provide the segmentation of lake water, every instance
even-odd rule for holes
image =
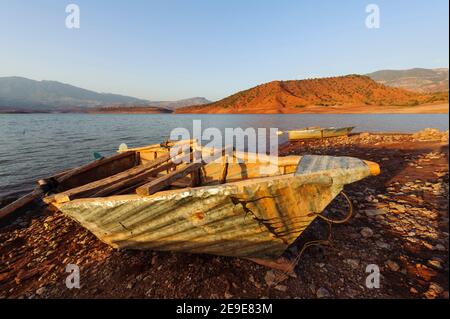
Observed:
[[[94,151],[106,156],[113,154],[121,143],[125,143],[130,147],[134,147],[161,142],[167,138],[173,128],[184,127],[191,130],[193,119],[201,119],[203,128],[216,127],[220,129],[240,127],[244,129],[249,127],[260,128],[275,128],[286,130],[309,126],[356,126],[355,131],[378,131],[413,132],[429,127],[448,130],[449,114],[425,115],[390,115],[374,114],[336,115],[332,114],[316,115],[312,114],[282,115],[171,115],[164,114],[146,115],[121,114],[117,115],[59,114],[22,114],[0,115],[0,198],[8,194],[18,194],[31,190],[38,179],[52,175],[60,171],[92,161]]]

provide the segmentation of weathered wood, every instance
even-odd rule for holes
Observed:
[[[70,201],[71,199],[78,198],[85,196],[89,196],[98,192],[102,189],[118,183],[140,175],[145,172],[157,167],[164,163],[170,159],[170,154],[166,154],[151,162],[140,166],[134,167],[126,171],[107,178],[103,179],[75,188],[66,191],[55,195],[54,200],[59,203]]]
[[[32,192],[22,197],[10,204],[0,209],[0,219],[2,219],[10,215],[29,204],[43,195],[43,190],[38,187]]]
[[[201,186],[202,181],[201,176],[201,167],[198,168],[198,169],[191,173],[191,185],[192,187],[196,187]]]
[[[101,189],[89,197],[101,197],[111,195],[123,189],[131,187],[137,187],[136,184],[140,182],[148,182],[148,178],[156,176],[156,175],[173,167],[176,167],[176,164],[172,162],[167,163],[159,166],[150,170],[147,170],[141,174],[133,177],[128,178],[124,180],[121,180],[107,187]]]
[[[129,194],[134,194],[136,189],[137,188],[148,183],[157,179],[159,177],[150,177],[134,185],[124,189],[122,189],[113,194],[115,195],[114,196],[118,195]],[[179,180],[171,183],[171,187],[179,189],[186,188],[191,186],[191,182],[190,178],[185,180]]]
[[[191,163],[175,171],[161,177],[155,180],[136,189],[136,194],[145,196],[147,195],[151,195],[157,192],[170,186],[173,182],[190,174],[201,168],[204,163]]]
[[[222,175],[221,174],[220,184],[224,184],[226,183],[226,179],[228,174],[228,169],[229,165],[228,161],[226,161],[223,166]]]
[[[117,154],[113,156],[105,158],[95,161],[83,166],[69,170],[67,173],[57,177],[56,180],[60,183],[73,177],[79,174],[98,167],[105,164],[133,155],[133,157],[135,153],[131,151],[130,151],[119,154]]]
[[[169,141],[157,144],[154,144],[142,147],[134,148],[130,148],[124,151],[118,150],[120,153],[129,151],[142,152],[153,152],[154,149],[158,149],[162,148],[166,149],[174,146],[183,145],[187,144],[196,145],[197,141],[198,140],[192,139],[188,140],[176,141]]]

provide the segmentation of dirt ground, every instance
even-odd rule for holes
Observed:
[[[351,185],[345,190],[355,205],[355,214],[349,223],[332,227],[332,240],[329,244],[307,248],[295,269],[296,275],[270,287],[275,272],[247,260],[216,256],[167,253],[148,251],[117,251],[104,244],[73,221],[59,213],[53,213],[43,208],[34,207],[6,222],[0,227],[0,298],[431,298],[448,298],[449,263],[448,182],[448,140],[421,141],[421,137],[406,135],[385,135],[364,133],[345,138],[335,138],[322,141],[295,142],[284,145],[280,148],[281,155],[296,154],[323,154],[358,157],[380,163],[382,174]],[[317,220],[286,253],[287,257],[294,258],[307,241],[327,238],[328,226],[321,220]],[[80,268],[81,289],[68,289],[65,284],[67,264],[77,264]],[[377,265],[381,273],[379,288],[366,288],[367,265]],[[335,217],[346,208],[341,198],[337,198],[326,211]]]

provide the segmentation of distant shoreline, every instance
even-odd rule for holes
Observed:
[[[370,106],[366,105],[362,106],[327,106],[326,108],[322,106],[309,106],[302,109],[288,109],[284,112],[275,112],[271,113],[266,111],[262,112],[255,110],[248,112],[241,110],[238,112],[230,112],[230,110],[224,109],[223,112],[193,112],[175,111],[158,108],[138,107],[129,109],[127,108],[113,108],[101,109],[79,110],[55,111],[49,111],[3,110],[0,109],[0,114],[169,114],[173,115],[184,114],[233,114],[237,115],[242,114],[327,114],[449,114],[449,103],[441,103],[439,104],[427,104],[415,106]]]

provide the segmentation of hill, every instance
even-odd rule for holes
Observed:
[[[37,81],[21,77],[0,77],[0,112],[22,112],[26,113],[35,112],[69,112],[73,111],[78,112],[85,109],[102,107],[107,106],[136,107],[145,106],[154,113],[159,108],[172,110],[181,107],[195,104],[197,105],[211,102],[203,98],[193,98],[176,101],[151,101],[122,95],[106,93],[99,93],[67,84],[55,81]],[[162,110],[162,112],[167,112],[167,110]]]
[[[36,81],[20,77],[4,77],[0,79],[0,107],[5,108],[25,110],[61,110],[73,108],[87,107],[94,107],[117,104],[125,105],[129,104],[134,105],[143,105],[148,103],[148,101],[131,97],[114,94],[104,93],[99,93],[70,85],[54,81]]]
[[[428,103],[448,103],[448,93],[425,94],[412,92],[401,89],[388,87],[373,80],[366,76],[356,75],[347,76],[303,80],[281,81],[275,81],[257,86],[253,88],[237,93],[217,102],[199,106],[195,106],[178,109],[175,113],[328,113],[346,113],[346,110],[361,107],[371,110],[386,106],[393,106],[410,107]]]
[[[448,68],[431,69],[415,68],[414,69],[404,70],[382,70],[368,74],[366,75],[378,82],[389,86],[402,88],[413,91],[420,92],[437,92],[448,91],[449,85],[449,73]]]

